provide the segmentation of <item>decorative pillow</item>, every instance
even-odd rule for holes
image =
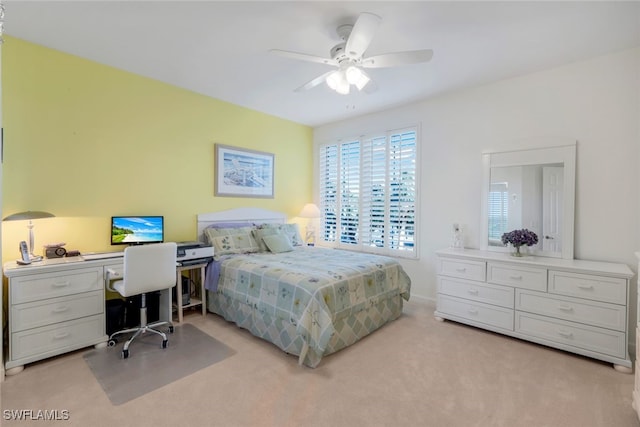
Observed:
[[[294,223],[290,223],[288,224],[281,224],[280,229],[290,239],[292,246],[299,246],[303,245],[303,240],[301,237],[298,224]]]
[[[251,232],[254,227],[239,227],[237,228],[208,228],[204,230],[208,240],[214,247],[215,255],[219,255],[258,252],[260,249]]]
[[[304,242],[300,234],[299,228],[298,224],[294,223],[283,224],[273,223],[265,223],[257,226],[257,228],[262,230],[267,229],[275,229],[288,236],[293,246],[300,246],[304,244]]]
[[[270,227],[265,228],[257,228],[252,231],[253,236],[257,243],[259,247],[260,252],[265,252],[270,251],[264,241],[264,237],[273,235],[282,234],[278,228]]]
[[[289,239],[286,235],[282,234],[274,234],[272,235],[267,235],[263,237],[263,241],[271,252],[276,253],[289,252],[294,250]]]

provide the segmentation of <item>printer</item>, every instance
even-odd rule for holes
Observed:
[[[214,254],[214,247],[201,242],[177,242],[177,256],[176,261],[182,265],[192,265],[212,261]]]

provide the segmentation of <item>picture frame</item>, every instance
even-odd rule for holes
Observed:
[[[239,197],[274,198],[274,154],[219,144],[215,144],[215,157],[214,161],[215,171],[214,195],[222,197]]]

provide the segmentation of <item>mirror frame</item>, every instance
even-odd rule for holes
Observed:
[[[503,247],[489,246],[488,241],[489,228],[488,211],[488,198],[490,187],[491,167],[502,167],[562,163],[564,167],[564,180],[562,248],[561,252],[545,252],[538,250],[530,252],[532,255],[570,259],[574,258],[574,228],[575,194],[576,144],[574,140],[570,145],[565,145],[524,150],[484,153],[482,157],[483,163],[483,185],[481,215],[481,250],[500,252],[510,252],[511,248]]]

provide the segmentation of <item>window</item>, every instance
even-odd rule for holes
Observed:
[[[321,239],[341,247],[408,257],[416,257],[415,225],[417,202],[417,132],[415,127],[362,138],[327,144],[320,147],[319,158],[319,181],[321,220]]]

